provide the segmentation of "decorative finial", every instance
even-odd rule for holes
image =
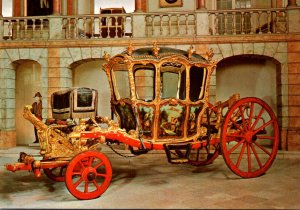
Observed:
[[[110,59],[110,56],[105,50],[104,53],[103,58],[107,61],[111,60]]]
[[[193,48],[192,44],[188,50],[188,57],[190,60],[194,52]]]
[[[158,57],[158,54],[160,49],[157,45],[157,42],[154,42],[152,50],[153,50],[153,55],[156,57]]]
[[[132,42],[130,42],[128,47],[127,50],[129,56],[131,56],[134,48],[133,49]]]
[[[207,60],[210,61],[211,61],[213,56],[214,56],[214,53],[212,48],[210,48],[209,51],[206,52]]]

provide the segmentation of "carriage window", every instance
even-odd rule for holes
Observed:
[[[144,65],[140,64],[136,64],[133,68],[135,84],[136,93],[137,99],[142,100],[149,102],[153,101],[155,97],[155,66],[152,64],[148,64]]]
[[[161,98],[175,98],[179,99],[184,100],[186,96],[186,91],[185,93],[186,87],[186,75],[185,66],[179,63],[167,62],[162,65],[161,70]]]
[[[206,69],[204,68],[192,66],[190,70],[190,100],[194,102],[198,100],[199,100],[203,99],[204,95],[205,86],[206,80]]]
[[[118,100],[122,98],[130,98],[130,91],[128,75],[128,71],[126,65],[123,63],[117,63],[113,66],[112,70],[111,75],[112,73],[113,86],[115,98]]]

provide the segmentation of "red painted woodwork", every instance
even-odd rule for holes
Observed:
[[[110,184],[112,177],[112,168],[109,159],[102,153],[95,151],[85,151],[75,156],[70,162],[67,168],[65,178],[66,187],[72,195],[78,199],[82,200],[93,199],[98,197],[102,195],[106,190]]]
[[[244,178],[257,177],[265,173],[272,164],[277,153],[279,142],[279,129],[277,120],[270,106],[260,99],[252,97],[241,99],[234,104],[227,113],[223,123],[221,138],[221,144],[223,156],[224,159],[229,168],[236,174]],[[236,127],[236,132],[230,133],[227,132],[229,127],[232,126]]]

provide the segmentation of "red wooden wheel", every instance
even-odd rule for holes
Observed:
[[[43,170],[47,177],[54,181],[59,182],[64,182],[65,180],[65,178],[66,166],[62,166],[64,167],[47,168],[43,169]]]
[[[95,151],[85,151],[75,156],[70,162],[67,168],[65,178],[66,187],[72,195],[78,199],[84,200],[97,198],[104,193],[110,184],[112,177],[112,168],[109,159],[102,153]]]
[[[223,122],[221,133],[221,146],[224,160],[228,166],[233,172],[241,177],[246,178],[257,177],[265,173],[272,164],[277,154],[279,142],[279,129],[276,117],[270,106],[260,99],[253,97],[249,97],[238,100],[228,111]]]

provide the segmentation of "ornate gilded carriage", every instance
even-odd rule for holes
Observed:
[[[201,117],[207,107],[209,82],[211,74],[216,66],[216,62],[210,62],[199,55],[177,49],[163,48],[153,47],[155,48],[144,48],[125,52],[119,55],[113,57],[105,67],[111,87],[111,98],[113,110],[118,117],[121,128],[125,128],[128,133],[131,130],[139,130],[143,139],[155,142],[167,143],[176,140],[176,142],[183,142],[192,141],[197,139],[202,135],[206,135],[201,126]]]
[[[52,95],[52,108],[54,119],[46,124],[35,117],[30,111],[30,107],[25,107],[24,117],[37,127],[40,139],[42,160],[36,160],[31,156],[21,152],[18,163],[5,165],[7,169],[12,171],[23,170],[33,171],[36,176],[41,176],[41,168],[47,176],[56,181],[65,181],[68,189],[72,195],[79,199],[93,199],[99,197],[109,186],[112,176],[112,168],[109,160],[103,153],[99,152],[99,145],[106,143],[109,147],[115,143],[128,145],[132,155],[141,155],[153,150],[165,150],[168,162],[176,164],[183,163],[199,166],[210,164],[221,154],[231,171],[243,178],[257,177],[265,173],[271,165],[276,156],[279,143],[279,131],[277,119],[270,106],[260,99],[254,97],[240,98],[239,94],[234,94],[226,101],[213,104],[209,103],[209,86],[212,73],[216,68],[217,63],[211,60],[213,54],[210,50],[205,56],[195,54],[192,47],[186,51],[158,46],[155,43],[153,47],[134,49],[130,44],[126,51],[111,57],[107,54],[103,57],[108,61],[103,66],[109,82],[111,91],[111,107],[117,122],[106,117],[96,116],[97,91],[87,88],[70,90],[57,92]],[[63,103],[55,103],[55,97],[59,100],[69,98]],[[65,118],[81,118],[76,122]]]

